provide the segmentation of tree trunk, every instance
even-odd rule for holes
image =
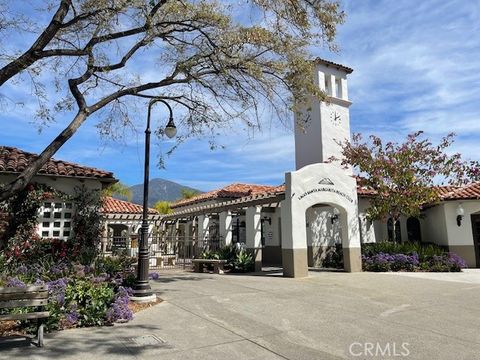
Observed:
[[[0,193],[0,202],[4,201],[18,192],[24,189],[41,168],[73,135],[88,117],[88,113],[84,111],[79,111],[71,122],[43,151],[34,161],[30,162],[26,169],[21,173],[10,183],[3,188]]]

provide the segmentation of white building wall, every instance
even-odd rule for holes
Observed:
[[[307,209],[306,213],[307,237],[307,245],[315,247],[332,246],[336,244],[340,244],[342,240],[341,235],[341,228],[340,221],[337,219],[332,222],[332,218],[334,217],[334,211],[332,207],[328,206],[319,206]]]
[[[475,200],[473,201],[465,201],[461,202],[457,201],[451,201],[444,203],[443,207],[444,207],[445,220],[448,240],[448,245],[473,245],[473,236],[471,218],[472,214],[480,212],[480,201]],[[461,203],[465,213],[465,215],[460,226],[458,226],[456,221],[457,213],[456,215],[457,207]]]
[[[446,221],[445,214],[444,204],[440,204],[432,208],[427,209],[424,213],[425,217],[421,220],[422,238],[422,242],[434,243],[439,245],[448,246],[448,237]]]

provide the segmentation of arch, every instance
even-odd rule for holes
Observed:
[[[129,227],[125,224],[108,224],[108,241],[112,249],[123,249],[127,248],[127,240],[129,236]]]
[[[335,251],[336,247],[342,243],[341,230],[338,209],[325,204],[318,204],[311,207],[306,210],[307,243],[308,249],[308,267],[325,267],[324,263],[327,257],[331,255]]]
[[[411,242],[416,242],[420,243],[422,241],[421,232],[421,224],[419,219],[414,217],[411,217],[407,219],[407,230],[408,240]]]
[[[356,181],[346,170],[334,164],[319,163],[306,166],[299,170],[286,174],[286,186],[285,199],[282,203],[282,253],[284,276],[293,277],[301,277],[308,276],[306,218],[307,209],[318,204],[324,204],[338,209],[345,269],[347,271],[361,271],[361,260]]]
[[[387,233],[388,241],[394,242],[394,241],[398,242],[402,242],[401,224],[400,220],[397,220],[395,224],[395,238],[394,235],[393,224],[393,220],[394,219],[390,218],[387,221]]]

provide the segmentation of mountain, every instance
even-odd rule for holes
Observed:
[[[186,189],[193,190],[200,192],[201,191],[185,186],[181,185],[172,181],[167,180],[159,178],[150,180],[149,185],[149,206],[151,207],[157,202],[161,200],[164,201],[173,201],[178,199],[182,197],[181,192],[182,189]],[[143,204],[143,184],[139,184],[129,187],[132,192],[132,203]]]

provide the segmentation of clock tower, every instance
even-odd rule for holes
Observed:
[[[341,158],[341,148],[337,143],[350,139],[350,129],[349,108],[351,103],[348,98],[347,75],[354,71],[345,66],[321,59],[316,59],[315,82],[327,95],[326,101],[319,101],[313,98],[310,103],[305,105],[301,113],[295,115],[295,148],[296,170],[300,169],[307,165],[327,162],[332,157]]]

